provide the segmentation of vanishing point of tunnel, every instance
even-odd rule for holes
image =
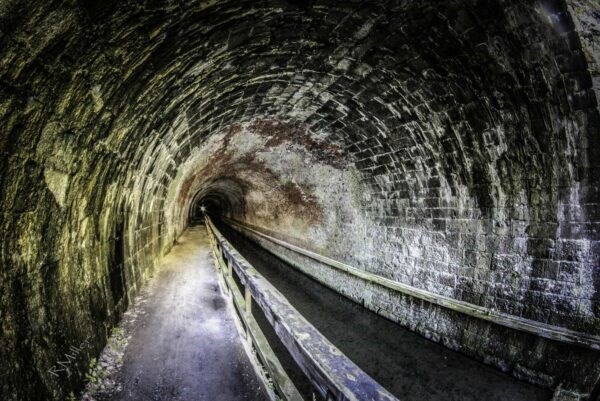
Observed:
[[[0,401],[235,400],[468,400],[598,401],[600,391],[600,0],[0,0]]]

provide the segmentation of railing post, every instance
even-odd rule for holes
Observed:
[[[250,316],[251,314],[252,300],[251,292],[248,287],[247,285],[245,288],[245,312],[247,316]]]
[[[251,318],[252,298],[251,292],[248,286],[246,284],[245,289],[245,314],[247,318]],[[246,325],[246,339],[248,343],[252,345],[252,338],[251,334],[250,327],[249,325]]]
[[[229,284],[227,278],[228,274],[227,269],[226,271],[224,267],[220,269],[220,274],[222,278],[224,287],[226,292],[229,297],[233,296],[233,295],[230,288],[229,289]],[[230,267],[230,262],[225,257],[223,260],[226,265]]]

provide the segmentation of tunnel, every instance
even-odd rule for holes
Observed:
[[[0,400],[261,399],[288,391],[272,372],[264,394],[251,398],[244,388],[258,388],[261,374],[280,365],[257,368],[252,356],[261,341],[233,324],[255,322],[300,393],[308,387],[318,399],[377,399],[343,394],[366,394],[380,384],[379,399],[431,399],[462,400],[477,387],[491,399],[510,399],[513,384],[547,400],[599,400],[600,392],[600,6],[597,0],[55,0],[0,0]],[[222,364],[194,365],[189,374],[220,383],[215,377],[231,377],[233,387],[221,386],[220,397],[185,392],[199,383],[179,374],[175,384],[149,379],[145,397],[123,391],[95,397],[88,391],[115,377],[143,374],[127,363],[129,355],[154,355],[148,369],[177,369],[172,355],[201,356],[203,347],[216,347],[221,342],[239,347],[228,353],[214,348]],[[195,339],[183,346],[167,335],[148,336],[176,353],[157,351],[121,326],[179,328],[179,335]],[[432,358],[422,374],[411,374],[391,350],[413,342],[428,349],[416,361]],[[162,280],[173,286],[168,313],[137,312]],[[444,363],[465,389],[441,389],[439,379],[426,379]],[[321,306],[348,327],[335,331],[320,321]],[[114,360],[126,359],[122,371],[101,373],[107,350]],[[256,317],[242,316],[234,308],[236,287]],[[367,334],[369,327],[381,327],[373,336],[395,333],[393,337],[339,340],[334,336]],[[354,353],[357,349],[380,346],[389,340],[390,355]],[[214,319],[195,303],[211,292]],[[316,341],[332,354],[304,353]],[[188,280],[180,277],[175,262],[191,266]],[[181,328],[177,316],[183,312],[196,323]],[[488,371],[489,386],[472,377]],[[343,383],[332,378],[348,371]],[[244,354],[248,337],[256,342]],[[124,355],[110,354],[120,346]]]

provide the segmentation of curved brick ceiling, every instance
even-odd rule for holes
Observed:
[[[15,364],[36,367],[10,370],[55,392],[44,370],[45,355],[59,355],[67,340],[61,329],[76,338],[92,335],[99,346],[119,307],[107,284],[115,226],[125,225],[127,281],[134,289],[185,226],[193,201],[221,202],[232,217],[286,234],[312,249],[410,285],[547,323],[599,334],[598,278],[592,267],[598,263],[598,110],[586,57],[565,4],[553,1],[242,1],[1,1],[0,9],[0,119],[2,246],[4,292],[0,294],[8,311],[3,322],[3,349],[14,349]],[[33,339],[26,345],[19,340],[23,334]]]

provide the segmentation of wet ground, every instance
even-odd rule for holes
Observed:
[[[493,368],[430,341],[364,308],[311,279],[271,254],[261,249],[233,230],[219,223],[219,229],[259,272],[281,291],[297,310],[355,363],[401,400],[462,401],[479,400],[494,401],[532,401],[550,400],[551,392],[520,381]]]
[[[123,340],[111,342],[101,357],[95,380],[89,385],[84,400],[187,401],[197,400],[216,401],[265,401],[267,397],[245,352],[234,321],[233,310],[220,291],[205,227],[191,227],[180,239],[178,244],[164,259],[157,273],[124,318],[121,327],[115,333]]]

